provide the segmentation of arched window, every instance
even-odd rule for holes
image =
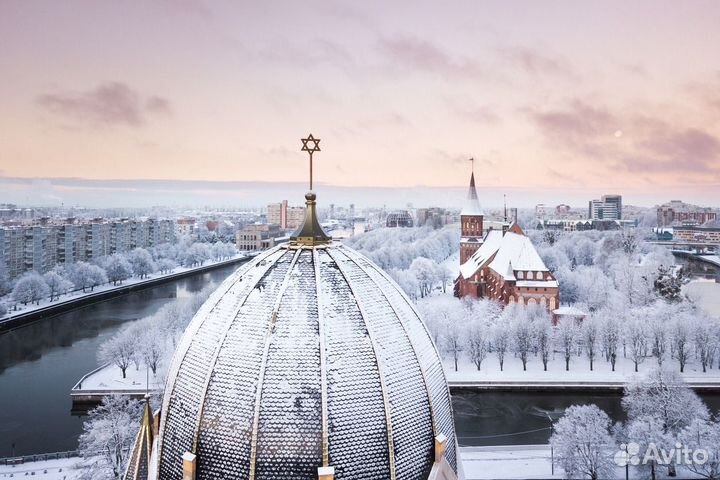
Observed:
[[[551,297],[550,300],[550,309],[553,310],[556,308],[556,301],[555,297]]]
[[[542,272],[536,272],[535,277],[538,280],[542,280]]]
[[[540,300],[540,305],[545,306],[546,306],[547,302],[546,298],[544,297],[543,296]]]
[[[527,302],[528,305],[533,305],[537,304],[536,300],[533,298],[529,298]]]
[[[524,279],[524,272],[522,271],[518,271],[518,279]]]

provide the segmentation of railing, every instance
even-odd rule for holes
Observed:
[[[12,457],[0,458],[0,465],[19,465],[30,462],[35,462],[68,458],[79,457],[81,453],[77,450],[70,451],[39,454]]]

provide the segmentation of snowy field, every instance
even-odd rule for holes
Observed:
[[[249,256],[248,254],[240,253],[227,260],[215,261],[207,261],[204,265],[195,267],[187,267],[179,266],[173,269],[173,273],[163,274],[157,273],[151,274],[142,279],[135,277],[126,280],[120,285],[115,286],[110,283],[95,287],[93,291],[84,292],[80,290],[70,292],[61,296],[62,300],[50,302],[48,298],[41,300],[38,305],[34,304],[30,305],[18,305],[17,310],[9,310],[6,316],[0,317],[0,321],[10,318],[15,315],[27,313],[50,306],[61,305],[67,303],[71,303],[81,298],[123,288],[134,285],[156,280],[160,278],[173,276],[197,270],[206,268],[213,265],[230,263],[235,260]]]
[[[696,280],[689,283],[683,287],[683,292],[689,297],[698,303],[702,308],[715,317],[720,318],[720,284],[710,280]]]
[[[158,370],[158,374],[154,375],[143,366],[138,370],[133,363],[126,371],[126,378],[123,378],[120,368],[112,364],[100,367],[82,378],[73,389],[73,393],[103,392],[134,393],[142,394],[148,390],[146,384],[149,378],[150,387],[150,391],[157,391],[161,390],[164,382],[164,374]]]
[[[13,478],[30,477],[41,480],[79,480],[81,472],[74,468],[80,460],[78,457],[27,463],[12,466],[0,465],[0,478]]]

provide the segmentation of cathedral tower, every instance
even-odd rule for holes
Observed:
[[[482,245],[483,239],[483,219],[484,215],[479,202],[475,185],[474,172],[474,167],[471,175],[466,202],[460,214],[461,226],[460,259],[461,264],[465,263],[470,256]],[[474,165],[474,159],[471,160]]]

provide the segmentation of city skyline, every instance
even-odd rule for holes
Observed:
[[[234,192],[224,182],[275,182],[301,193],[306,179],[306,159],[299,151],[300,137],[311,131],[324,140],[316,174],[321,201],[400,205],[420,198],[423,191],[440,196],[442,206],[461,201],[471,156],[475,157],[478,187],[483,205],[500,205],[505,192],[522,208],[539,203],[570,203],[577,207],[604,193],[621,193],[629,204],[651,206],[676,198],[704,205],[715,205],[720,184],[720,71],[714,47],[720,43],[720,5],[714,2],[636,2],[608,7],[603,3],[454,3],[452,9],[431,3],[356,8],[349,3],[224,4],[189,1],[129,5],[79,1],[62,4],[7,1],[0,5],[0,68],[9,73],[0,92],[0,181],[8,202],[52,204],[91,204],[101,200],[108,206],[138,201],[144,205],[192,203],[239,204],[261,187]]]

